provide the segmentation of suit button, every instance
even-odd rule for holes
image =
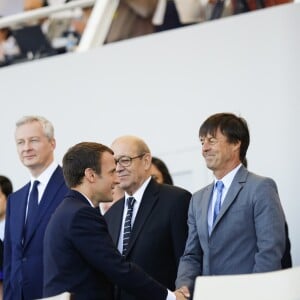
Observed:
[[[26,256],[25,258],[24,256],[22,259],[22,262],[26,262],[27,260]]]

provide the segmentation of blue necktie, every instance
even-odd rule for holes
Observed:
[[[26,240],[27,239],[34,228],[34,224],[36,219],[38,208],[38,191],[37,187],[40,182],[38,181],[34,181],[33,184],[30,194],[28,202],[28,207],[26,220],[25,224],[24,237],[25,242]]]
[[[213,224],[214,224],[217,217],[220,211],[221,207],[222,192],[224,187],[224,185],[222,181],[218,181],[216,182],[217,196],[214,208],[213,219]]]
[[[127,207],[128,207],[124,225],[123,236],[123,246],[122,255],[125,255],[126,253],[130,238],[131,233],[131,229],[132,225],[131,223],[133,211],[133,208],[135,201],[134,197],[128,197],[127,200]]]

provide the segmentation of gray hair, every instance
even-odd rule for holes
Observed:
[[[51,122],[45,118],[41,116],[24,116],[16,122],[16,126],[17,128],[25,124],[35,122],[39,122],[41,125],[43,129],[45,136],[50,140],[52,140],[54,137],[54,128]]]

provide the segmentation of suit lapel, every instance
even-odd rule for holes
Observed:
[[[121,200],[117,200],[119,201],[113,205],[116,206],[116,210],[115,208],[114,213],[112,216],[113,222],[109,222],[109,232],[112,238],[115,245],[118,245],[118,243],[120,235],[122,223],[124,207],[125,198],[124,196]]]
[[[214,184],[213,183],[206,187],[206,188],[203,193],[203,196],[200,203],[201,206],[200,215],[199,219],[201,223],[198,229],[199,231],[200,229],[200,235],[205,237],[205,239],[207,242],[209,238],[208,225],[208,215],[209,205],[211,200],[213,188]]]
[[[25,217],[27,202],[28,195],[30,186],[30,181],[28,184],[23,187],[20,191],[20,195],[15,195],[18,199],[12,204],[14,204],[11,208],[11,213],[13,217],[10,219],[14,220],[12,219],[21,220],[17,222],[15,222],[16,228],[15,232],[17,239],[21,244],[23,240],[23,233],[25,221]],[[10,227],[13,228],[15,227]]]
[[[145,223],[150,216],[151,212],[152,212],[153,208],[158,200],[159,185],[158,185],[152,178],[145,191],[138,211],[134,222],[131,234],[127,252],[126,256],[129,254],[131,250]]]
[[[236,199],[243,186],[246,181],[247,176],[248,172],[246,168],[242,166],[241,166],[234,178],[229,189],[222,205],[221,208],[219,215],[218,215],[214,224],[213,229],[215,228],[226,212],[229,209],[232,204]]]

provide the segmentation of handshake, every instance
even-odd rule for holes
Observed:
[[[176,295],[176,300],[186,300],[190,298],[190,293],[188,288],[186,287],[188,286],[182,286],[182,287],[174,291],[175,297]]]

